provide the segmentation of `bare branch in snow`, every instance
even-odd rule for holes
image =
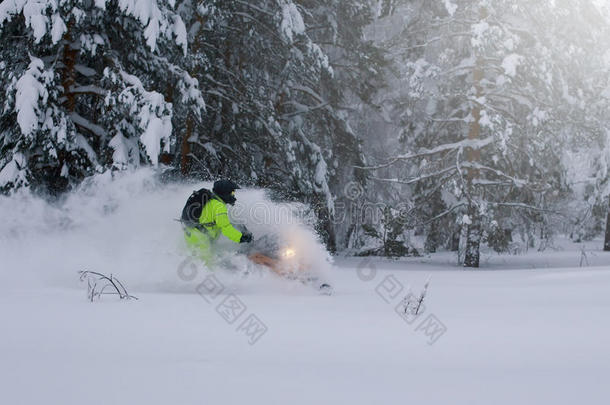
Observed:
[[[88,298],[92,303],[96,298],[98,299],[103,295],[118,295],[120,299],[138,299],[138,298],[129,294],[123,284],[116,278],[113,275],[107,276],[101,273],[86,270],[84,271],[79,271],[80,279],[81,282],[87,281],[88,291]],[[110,288],[110,291],[105,291]]]

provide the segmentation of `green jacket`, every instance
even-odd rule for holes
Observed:
[[[213,197],[205,204],[198,222],[203,225],[207,231],[208,235],[212,240],[216,240],[221,233],[234,242],[239,243],[242,235],[242,233],[233,227],[229,220],[226,204],[222,201]]]

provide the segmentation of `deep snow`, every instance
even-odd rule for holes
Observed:
[[[315,264],[333,282],[336,292],[332,297],[321,296],[301,285],[254,272],[247,277],[220,270],[210,273],[200,269],[190,282],[178,272],[185,257],[180,227],[174,220],[193,185],[159,185],[145,169],[112,182],[102,177],[55,208],[26,194],[0,199],[0,323],[0,389],[4,404],[56,404],[235,404],[384,403],[469,404],[606,404],[609,396],[610,354],[610,270],[607,253],[595,249],[602,243],[587,243],[589,266],[579,267],[582,246],[564,243],[562,251],[531,252],[520,256],[484,255],[484,269],[466,271],[454,265],[455,257],[448,253],[396,261],[337,257],[331,267],[314,238],[299,226],[288,225],[295,207],[281,207],[266,201],[261,191],[245,190],[238,192],[239,200],[262,207],[259,212],[278,214],[278,219],[264,225],[248,223],[255,235],[270,230],[277,221],[290,230]],[[86,298],[86,286],[78,281],[77,271],[85,268],[115,274],[139,300],[120,301],[109,295],[91,304]],[[430,275],[431,283],[424,313],[409,324],[393,310],[410,287],[416,295]],[[236,297],[246,310],[230,325],[215,308],[228,297]],[[255,342],[239,327],[249,315],[255,315],[267,329]],[[214,275],[226,288],[218,297],[195,293],[203,280]],[[240,258],[229,256],[233,264],[240,264]]]

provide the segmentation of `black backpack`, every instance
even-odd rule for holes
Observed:
[[[213,193],[207,189],[203,188],[193,192],[188,199],[182,211],[181,222],[186,226],[200,228],[199,220],[203,208],[208,201],[213,198]]]

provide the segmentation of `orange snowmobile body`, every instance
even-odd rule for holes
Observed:
[[[303,265],[299,263],[298,268],[295,269],[294,266],[286,266],[286,263],[283,263],[282,260],[273,258],[259,252],[248,254],[248,259],[256,264],[265,266],[272,270],[273,272],[282,277],[286,277],[287,275],[296,271],[301,272],[305,270]]]
[[[279,275],[283,274],[280,263],[279,259],[275,259],[258,252],[248,255],[248,259],[256,264],[263,265],[269,268],[274,272]]]

